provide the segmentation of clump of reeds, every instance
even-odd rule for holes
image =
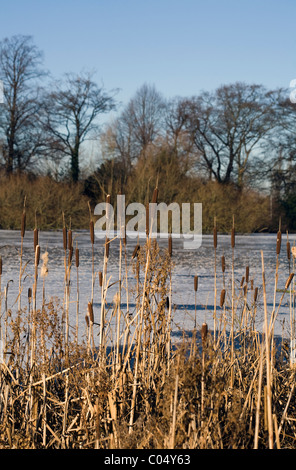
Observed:
[[[225,256],[221,255],[222,286],[217,275],[215,289],[219,289],[220,295],[216,311],[222,310],[220,324],[215,323],[215,331],[195,316],[192,334],[181,330],[181,341],[173,343],[171,333],[173,318],[173,244],[170,236],[165,250],[147,233],[146,243],[132,248],[128,258],[135,276],[136,305],[133,311],[128,305],[126,315],[121,304],[121,250],[118,261],[118,276],[113,280],[107,276],[111,240],[107,237],[104,244],[104,257],[96,269],[94,230],[90,219],[90,247],[92,255],[92,270],[89,274],[92,284],[97,273],[99,285],[86,300],[77,298],[76,330],[70,317],[64,318],[65,308],[43,294],[40,306],[37,300],[39,273],[43,281],[43,293],[47,279],[48,252],[41,253],[37,231],[34,231],[34,263],[33,286],[28,289],[28,308],[13,312],[6,308],[3,320],[5,324],[5,359],[0,366],[0,448],[88,449],[141,448],[150,449],[295,448],[296,428],[292,417],[296,405],[295,384],[295,368],[284,340],[276,345],[273,326],[283,299],[291,302],[291,312],[294,307],[294,273],[295,247],[287,246],[288,272],[281,272],[279,262],[276,269],[277,285],[280,275],[284,280],[284,290],[276,309],[268,310],[265,268],[262,253],[262,286],[252,286],[248,264],[239,279],[234,279],[234,259],[235,241],[234,220],[230,236],[230,245],[233,256],[228,289]],[[76,288],[70,278],[72,262],[77,270],[77,295],[79,290],[79,270],[81,266],[78,245],[73,248],[75,237],[70,225],[63,224],[63,243],[66,287]],[[85,313],[86,335],[78,336],[78,316],[81,302]],[[259,303],[264,312],[264,332],[255,330],[255,320]],[[107,293],[110,285],[118,285],[112,306],[107,306]],[[216,220],[213,233],[214,257],[219,251]],[[199,278],[197,274],[192,278],[196,310]],[[281,237],[277,234],[275,257],[279,258]],[[95,294],[101,304],[100,319],[95,310]],[[124,288],[131,297],[133,289],[128,284],[126,275]],[[157,202],[158,191],[156,187],[151,201]],[[70,302],[69,289],[66,293],[66,311]],[[2,277],[2,260],[0,256],[0,282]],[[99,336],[93,329],[99,322]],[[244,320],[235,323],[235,317]],[[124,243],[125,254],[129,247]]]

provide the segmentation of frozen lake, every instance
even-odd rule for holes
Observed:
[[[173,316],[172,329],[177,332],[179,328],[190,331],[194,326],[195,308],[194,275],[199,277],[197,296],[197,324],[201,325],[204,320],[208,321],[209,327],[213,327],[214,295],[214,252],[212,235],[203,235],[201,248],[194,250],[185,250],[180,240],[173,240],[172,302],[173,306]],[[253,280],[254,287],[262,288],[261,251],[263,249],[266,277],[268,310],[269,316],[273,307],[275,270],[276,264],[276,234],[255,234],[253,235],[236,235],[236,244],[234,252],[235,282],[238,293],[241,280],[245,273],[246,266],[249,266],[249,278]],[[19,267],[21,242],[20,231],[2,231],[0,233],[0,252],[3,262],[3,270],[1,282],[2,293],[7,286],[7,308],[14,310],[17,306],[17,297],[19,289]],[[41,255],[48,250],[48,275],[45,282],[45,293],[47,301],[52,297],[58,297],[62,304],[64,295],[64,253],[62,239],[62,232],[41,232],[39,234],[39,242]],[[85,316],[88,303],[91,299],[91,278],[92,266],[91,245],[88,231],[73,231],[74,251],[77,243],[80,252],[79,285],[80,298],[79,307],[80,329],[85,330]],[[224,253],[226,261],[225,283],[227,291],[231,292],[231,273],[232,251],[229,235],[218,235],[217,259],[217,316],[221,314],[219,307],[220,292],[223,287],[221,265],[221,257]],[[23,249],[23,265],[25,269],[22,286],[21,307],[27,307],[28,303],[27,296],[28,288],[33,286],[34,265],[33,232],[26,232]],[[288,334],[290,322],[289,295],[286,295],[279,310],[275,327],[275,334]],[[280,258],[278,289],[283,289],[289,274],[289,266],[286,250],[286,234],[283,234]],[[108,274],[111,283],[118,280],[118,262],[119,244],[117,240],[111,243],[108,267]],[[76,289],[77,275],[74,261],[71,276],[72,282],[70,320],[74,327],[76,316]],[[96,238],[95,245],[95,273],[103,269],[103,241]],[[94,296],[94,306],[95,322],[100,312],[100,288],[96,277]],[[256,326],[260,331],[264,313],[261,298],[257,309]],[[132,252],[136,242],[127,239],[127,258],[130,265]],[[108,290],[107,301],[112,303],[118,284]],[[134,283],[134,275],[130,267],[128,274],[130,283]],[[295,243],[296,235],[291,234],[289,238],[292,247]],[[160,247],[167,247],[167,240],[159,240]],[[38,291],[40,297],[42,288],[42,282],[40,277]],[[135,304],[130,298],[130,310],[135,309]],[[276,296],[277,303],[283,294],[279,291]],[[123,292],[122,309],[126,308]],[[248,295],[251,300],[254,292],[248,291]],[[2,314],[4,306],[2,301]],[[139,241],[144,244],[144,240]]]

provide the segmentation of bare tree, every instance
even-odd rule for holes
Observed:
[[[188,104],[192,111],[187,110],[190,114],[188,125],[194,145],[201,156],[201,160],[210,177],[221,183],[228,183],[233,180],[239,187],[243,186],[245,174],[250,164],[250,159],[253,154],[262,161],[264,154],[262,145],[276,124],[276,117],[275,106],[277,91],[266,91],[262,85],[249,85],[242,83],[237,83],[220,87],[214,93],[204,92],[197,97],[192,98]]]
[[[180,97],[176,97],[167,101],[166,105],[165,120],[166,144],[170,151],[175,153],[179,160],[182,160],[183,168],[187,167],[188,171],[193,165],[193,163],[196,159],[196,154],[198,153],[194,147],[191,134],[187,128],[187,124],[191,115],[191,103],[188,99]]]
[[[119,117],[108,126],[102,137],[102,142],[103,154],[107,157],[116,158],[126,163],[126,168],[130,168],[133,163],[141,156],[145,158],[147,154],[147,149],[149,145],[153,145],[164,131],[164,122],[165,102],[163,98],[153,85],[144,84],[139,88],[123,110]]]
[[[94,82],[90,73],[85,73],[80,75],[66,74],[63,82],[56,82],[53,87],[52,91],[48,93],[45,99],[45,103],[44,128],[47,135],[47,144],[51,152],[70,157],[71,178],[73,182],[77,182],[79,178],[80,167],[81,145],[89,138],[93,137],[95,132],[98,132],[100,125],[97,118],[102,114],[109,112],[115,107],[114,97],[107,93]]]
[[[154,141],[162,130],[163,114],[165,107],[164,101],[160,93],[156,90],[155,86],[144,84],[141,88],[137,90],[134,97],[130,101],[122,116],[133,130],[133,135],[135,142],[139,145],[141,150],[144,152],[148,145]]]
[[[40,110],[40,89],[37,82],[46,74],[40,67],[42,63],[42,54],[33,43],[32,36],[27,36],[20,35],[4,39],[0,44],[0,78],[3,82],[4,86],[4,102],[0,107],[0,122],[1,144],[2,155],[7,173],[11,174],[15,169],[22,170],[27,168],[33,157],[37,155],[42,144],[42,138],[40,126],[38,124],[38,117]]]

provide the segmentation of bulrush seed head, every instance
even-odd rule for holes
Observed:
[[[214,247],[216,250],[217,246],[217,230],[216,225],[213,230],[213,241]]]
[[[258,294],[258,287],[256,287],[254,291],[254,302],[258,301],[257,300]]]
[[[68,232],[68,248],[70,249],[72,246],[72,242],[73,244],[72,239],[72,231],[71,228]]]
[[[281,231],[278,231],[277,234],[276,250],[276,252],[277,256],[278,255],[280,254],[281,246]]]
[[[194,287],[195,293],[198,289],[198,277],[199,276],[195,275],[194,280]]]
[[[220,296],[220,307],[222,308],[224,305],[226,292],[225,289],[222,289]]]
[[[21,227],[21,237],[23,238],[25,236],[26,224],[26,211],[24,210],[22,214]]]
[[[140,249],[140,245],[137,243],[133,251],[132,258],[133,260],[137,255],[138,257],[138,253]]]
[[[34,253],[36,249],[37,244],[38,246],[39,233],[37,228],[35,228],[34,231]]]
[[[92,324],[93,322],[94,324],[94,320],[93,307],[91,302],[88,302],[88,310],[89,318]]]
[[[202,326],[201,331],[202,343],[204,347],[207,339],[208,330],[208,326],[207,323],[203,323]]]
[[[40,257],[40,245],[38,245],[36,246],[35,255],[35,265],[37,266],[39,265]]]
[[[172,256],[172,237],[173,236],[169,235],[168,242],[168,253],[171,258]]]
[[[288,241],[286,246],[287,248],[287,257],[289,261],[291,256],[291,251],[290,242]]]
[[[154,190],[152,199],[152,203],[157,203],[158,197],[158,189],[157,186]]]
[[[245,280],[247,284],[249,281],[249,266],[246,266],[246,271]]]
[[[90,222],[90,234],[91,244],[94,245],[94,223],[92,219]]]
[[[294,276],[294,273],[290,273],[290,274],[287,280],[285,285],[285,289],[288,289]]]
[[[67,249],[67,229],[64,225],[63,230],[63,247],[66,252]]]
[[[235,228],[233,227],[231,231],[231,245],[233,249],[235,246]]]

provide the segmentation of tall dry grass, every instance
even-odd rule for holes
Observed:
[[[23,210],[25,197],[26,199],[26,228],[33,230],[35,227],[37,218],[39,228],[43,230],[52,230],[60,229],[63,225],[62,215],[64,212],[67,222],[71,217],[72,223],[72,228],[79,229],[88,227],[88,217],[87,208],[88,200],[83,194],[83,189],[82,184],[75,185],[64,182],[56,182],[52,178],[45,176],[34,177],[24,174],[8,177],[0,174],[0,228],[5,229],[20,230],[21,218]]]
[[[221,286],[217,277],[214,286],[217,302],[214,318],[216,329],[211,331],[206,323],[197,318],[190,335],[180,330],[181,340],[176,343],[172,335],[174,318],[172,272],[178,269],[173,240],[169,237],[167,249],[161,249],[156,240],[152,239],[148,225],[146,242],[134,249],[125,238],[119,241],[118,276],[111,278],[109,274],[109,257],[115,240],[106,238],[103,257],[98,266],[93,256],[95,245],[90,223],[90,244],[94,268],[89,274],[93,287],[91,297],[83,299],[79,287],[79,243],[73,257],[73,228],[66,223],[60,237],[65,257],[60,260],[65,269],[64,285],[65,297],[60,303],[44,296],[38,305],[36,293],[46,285],[47,262],[46,247],[39,246],[36,235],[32,249],[35,265],[35,275],[28,296],[28,305],[9,312],[5,300],[5,290],[1,285],[1,336],[3,343],[3,358],[0,371],[0,448],[95,449],[206,449],[295,448],[296,426],[295,365],[290,356],[289,341],[277,341],[273,327],[280,307],[275,303],[270,311],[273,299],[266,299],[266,277],[263,252],[258,262],[262,272],[262,285],[254,286],[247,265],[245,277],[238,284],[233,276],[234,261],[221,256],[221,268],[217,261],[214,270],[224,272]],[[280,304],[284,299],[289,302],[291,314],[290,335],[291,345],[295,339],[294,310],[294,257],[289,246],[290,273],[281,272],[278,265],[276,279],[283,275],[286,281]],[[77,316],[69,317],[69,286],[77,291]],[[259,301],[264,307],[264,331],[256,330],[256,318]],[[214,221],[213,256],[219,256],[219,224]],[[111,308],[108,300],[108,290],[111,285],[118,287]],[[234,255],[235,247],[235,217],[229,239]],[[78,316],[85,316],[84,330],[78,336]],[[197,274],[192,285],[197,301],[199,284]],[[123,290],[128,296],[124,306],[121,301]],[[136,298],[136,307],[132,308],[129,298]],[[136,279],[132,286],[129,279],[131,271]],[[94,300],[100,303],[100,311],[95,307]],[[275,247],[275,260],[281,247]],[[0,281],[5,265],[4,259],[0,274]],[[26,199],[26,216],[30,210]],[[26,273],[21,270],[21,282]]]

